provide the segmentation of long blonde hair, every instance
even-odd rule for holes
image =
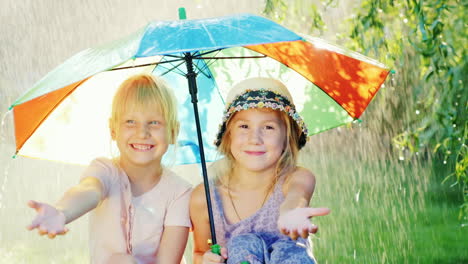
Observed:
[[[175,96],[164,80],[153,75],[149,74],[139,74],[130,77],[121,84],[113,98],[112,109],[109,124],[111,131],[117,131],[122,115],[126,112],[135,109],[154,109],[157,111],[161,112],[165,120],[168,138],[168,142],[171,144],[175,144],[179,131],[179,123],[177,115],[177,104]]]

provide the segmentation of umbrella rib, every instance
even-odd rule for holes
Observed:
[[[168,63],[179,61],[181,60],[179,59],[175,59],[173,60],[169,60],[161,62],[148,63],[144,64],[136,65],[121,67],[113,68],[108,71],[120,70],[134,68],[138,67],[142,67],[154,65],[158,65]]]
[[[225,57],[194,57],[194,59],[237,59],[254,58],[265,58],[268,56],[264,55],[261,55],[257,56],[245,56]]]
[[[250,56],[232,57],[194,57],[194,59],[200,59],[209,60],[207,61],[206,61],[204,66],[201,69],[196,63],[195,66],[199,71],[200,72],[207,77],[209,78],[212,76],[208,76],[204,71],[206,69],[217,60],[220,59],[234,59],[253,58],[265,58],[268,56],[264,55],[259,55],[261,56]]]
[[[216,52],[218,52],[222,50],[223,49],[215,49],[217,50],[213,50],[198,54],[199,55],[192,57],[195,59],[196,59],[202,56]]]
[[[165,57],[169,57],[181,59],[183,60],[185,58],[181,56],[171,55],[164,55]]]
[[[174,69],[180,72],[177,73],[183,76],[185,76],[185,74],[182,70],[181,71],[178,67],[186,62],[183,61],[176,65],[172,65],[174,66],[172,68],[168,68],[160,66],[164,69],[166,69],[166,71],[165,72],[161,74],[161,76],[166,74],[174,70]]]
[[[208,66],[208,63],[205,62],[205,66],[204,66],[201,68],[196,64],[193,65],[199,70],[200,74],[201,72],[205,77],[209,78],[212,78],[212,76],[207,76],[209,75],[205,73],[204,70],[208,68],[209,64]]]

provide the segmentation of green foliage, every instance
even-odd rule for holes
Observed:
[[[442,163],[446,165],[445,181],[453,181],[463,192],[465,204],[461,208],[460,217],[467,217],[467,195],[468,189],[466,144],[467,140],[467,93],[463,84],[467,82],[467,56],[464,47],[467,35],[464,25],[464,11],[467,4],[456,0],[440,0],[426,1],[416,0],[400,1],[384,0],[374,1],[362,1],[355,19],[350,21],[352,28],[350,36],[355,48],[359,48],[365,53],[393,66],[397,72],[395,85],[407,89],[411,89],[411,98],[402,98],[402,100],[411,100],[404,105],[408,106],[400,112],[408,117],[404,130],[394,137],[394,143],[399,147],[403,155],[410,156],[420,152],[422,148],[430,148],[434,154],[435,163]],[[411,62],[406,65],[400,62]]]
[[[465,12],[468,2],[459,0],[407,0],[403,1],[387,0],[362,0],[354,5],[350,19],[335,18],[334,24],[342,21],[342,27],[335,33],[341,38],[337,40],[348,48],[362,53],[387,65],[397,72],[390,77],[385,91],[381,91],[369,108],[375,115],[380,114],[380,127],[373,127],[374,132],[386,133],[393,138],[392,145],[401,160],[410,160],[415,156],[428,151],[432,153],[433,163],[440,168],[440,182],[449,182],[449,188],[459,188],[463,202],[460,211],[460,220],[467,223],[468,211],[467,141],[468,95],[464,86],[467,81],[467,56],[465,47],[467,36]],[[341,7],[348,9],[350,4],[346,1],[326,0],[306,1],[267,0],[265,14],[280,22],[289,20],[300,21],[303,27],[292,25],[293,29],[302,29],[306,25],[310,27],[308,33],[322,33],[328,29],[323,21],[328,8]],[[377,109],[384,109],[386,113],[379,113]],[[286,6],[294,7],[288,10]]]

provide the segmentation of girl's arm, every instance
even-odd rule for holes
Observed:
[[[315,188],[315,176],[308,170],[304,168],[297,168],[288,179],[284,186],[285,199],[280,208],[280,216],[278,222],[278,227],[284,235],[289,235],[292,239],[296,239],[300,236],[304,238],[307,238],[309,234],[316,231],[318,228],[311,223],[309,218],[316,216],[325,215],[329,213],[329,209],[325,208],[309,208],[309,204]]]
[[[300,207],[308,207],[315,188],[315,176],[308,170],[304,168],[299,167],[293,172],[285,183],[283,190],[285,194],[285,198],[284,202],[280,205],[280,214],[286,211]]]
[[[223,263],[227,257],[227,253],[225,249],[222,250],[223,257],[210,252],[210,248],[208,244],[208,239],[211,239],[209,220],[208,216],[208,212],[205,195],[205,190],[203,184],[199,184],[194,190],[191,197],[190,204],[190,217],[192,222],[193,236],[193,263],[197,264],[208,263]]]
[[[178,226],[168,226],[164,228],[164,229],[159,247],[156,256],[156,263],[169,263],[180,264],[184,253],[187,242],[189,229],[188,227]]]
[[[37,228],[41,235],[48,234],[49,238],[53,238],[58,234],[64,234],[68,231],[65,227],[65,224],[67,224],[91,210],[97,206],[101,200],[103,195],[103,188],[101,183],[97,178],[91,177],[86,177],[81,180],[79,184],[69,189],[55,206],[44,203],[40,203],[35,201],[29,201],[28,205],[37,211],[37,215],[28,228],[30,230]]]

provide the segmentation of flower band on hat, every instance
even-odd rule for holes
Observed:
[[[297,112],[295,107],[288,98],[277,92],[262,88],[261,89],[253,90],[248,89],[234,99],[228,106],[224,112],[223,116],[215,142],[215,146],[219,146],[221,144],[221,140],[226,130],[227,123],[234,113],[244,110],[255,108],[269,108],[269,109],[282,111],[286,113],[295,121],[302,132],[299,138],[298,145],[299,149],[303,147],[307,141],[308,129],[301,116]]]

